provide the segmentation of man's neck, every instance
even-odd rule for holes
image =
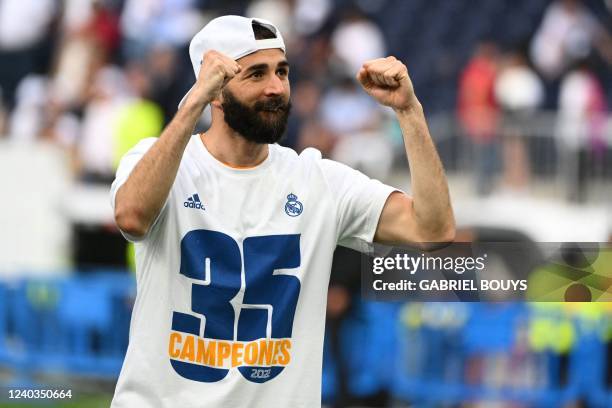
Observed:
[[[212,156],[219,161],[231,167],[240,168],[245,168],[254,167],[261,163],[267,158],[269,151],[268,145],[255,143],[247,140],[224,123],[220,125],[213,124],[205,133],[200,133],[200,138]]]

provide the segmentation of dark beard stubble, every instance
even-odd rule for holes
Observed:
[[[222,106],[226,123],[231,128],[249,141],[260,144],[270,144],[279,142],[282,138],[286,130],[288,118],[291,108],[291,101],[285,102],[281,96],[270,98],[264,101],[257,101],[252,108],[240,102],[228,89],[223,89],[222,93],[223,99]],[[265,119],[263,115],[269,116]]]

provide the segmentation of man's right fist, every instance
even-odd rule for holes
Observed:
[[[211,50],[206,52],[203,56],[201,67],[195,86],[192,92],[193,96],[200,103],[206,104],[218,97],[223,88],[234,76],[240,72],[242,68],[236,61],[217,51]]]

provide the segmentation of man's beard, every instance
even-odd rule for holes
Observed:
[[[279,96],[262,101],[257,101],[252,108],[240,102],[228,89],[223,89],[222,93],[223,99],[222,107],[224,112],[225,122],[235,131],[245,138],[246,140],[260,144],[268,144],[275,143],[281,140],[286,130],[287,122],[291,107],[291,101],[285,102],[283,98]],[[263,115],[269,116],[265,119]]]

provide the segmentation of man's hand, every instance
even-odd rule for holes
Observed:
[[[240,72],[242,68],[236,61],[225,55],[214,50],[210,50],[204,54],[201,67],[194,89],[190,94],[190,98],[194,98],[199,103],[205,105],[217,98],[225,85]]]
[[[376,59],[365,62],[356,77],[366,92],[383,105],[391,107],[396,111],[401,111],[408,110],[418,105],[418,101],[415,95],[413,86],[408,74],[407,68],[403,63],[392,56]]]

